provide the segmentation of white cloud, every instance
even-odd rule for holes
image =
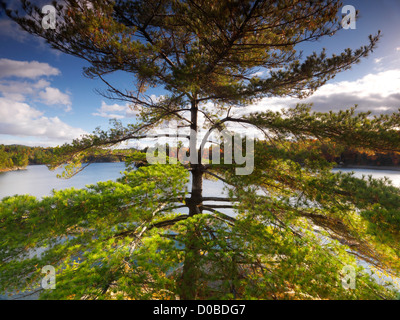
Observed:
[[[25,101],[27,95],[35,95],[36,91],[44,88],[50,85],[50,82],[45,80],[41,79],[37,82],[19,81],[14,81],[6,80],[0,81],[0,93],[5,97],[17,101]]]
[[[256,72],[250,75],[250,77],[262,77],[260,76],[264,75],[264,71],[260,71]]]
[[[3,37],[8,37],[21,43],[27,40],[29,34],[20,28],[20,27],[17,23],[10,19],[1,19],[0,22],[0,35]]]
[[[60,71],[46,63],[42,63],[35,61],[19,61],[7,59],[0,59],[0,78],[6,78],[0,81],[0,92],[3,97],[16,101],[22,102],[28,99],[43,103],[48,106],[59,105],[66,106],[65,111],[70,111],[72,103],[69,94],[61,92],[59,89],[51,87],[49,82],[41,77],[52,75],[59,75]],[[10,80],[11,77],[17,77],[26,78],[29,80]]]
[[[343,81],[327,84],[318,89],[312,96],[302,100],[291,98],[281,98],[277,97],[271,98],[265,98],[258,103],[243,109],[236,109],[236,115],[252,112],[268,110],[278,111],[283,108],[293,107],[298,103],[313,103],[313,110],[325,112],[331,110],[335,111],[347,109],[357,104],[359,111],[371,111],[375,114],[396,112],[400,105],[400,69],[394,69],[372,74],[368,74],[358,80],[352,81]]]
[[[31,79],[35,79],[41,76],[59,75],[60,71],[56,68],[50,66],[49,64],[36,61],[21,61],[13,60],[2,58],[0,61],[0,78],[13,77],[27,78]]]
[[[37,145],[53,146],[69,142],[74,139],[87,132],[79,128],[75,128],[65,123],[57,116],[51,117],[47,117],[43,111],[39,110],[36,106],[38,102],[49,106],[58,105],[66,106],[65,111],[71,110],[71,104],[70,94],[61,92],[58,88],[51,87],[50,81],[43,79],[44,76],[60,74],[59,70],[50,66],[49,64],[35,61],[18,61],[6,59],[0,59],[0,139],[4,142],[19,140],[26,145],[30,141],[38,141]],[[20,80],[11,79],[14,77],[25,78]]]
[[[126,109],[126,104],[125,106],[117,105],[119,104],[108,105],[103,101],[102,100],[102,104],[100,109],[99,110],[103,112],[118,112],[125,111]]]
[[[92,114],[92,115],[97,116],[108,118],[122,119],[125,118],[134,117],[137,115],[137,111],[136,111],[131,108],[129,102],[124,105],[115,104],[109,105],[102,101],[101,107],[97,109],[97,112],[93,113]]]
[[[377,73],[378,74],[368,74],[361,78],[355,81],[344,81],[325,85],[316,92],[316,95],[326,95],[328,96],[333,94],[344,93],[353,94],[363,98],[369,97],[373,94],[378,94],[387,97],[392,94],[400,92],[400,69],[393,70],[389,70]]]
[[[38,96],[41,98],[42,102],[46,104],[47,105],[62,105],[67,106],[66,110],[64,111],[70,111],[71,109],[71,101],[69,95],[62,93],[59,89],[50,87],[46,87],[44,91],[39,92]]]
[[[41,137],[62,143],[78,137],[86,132],[79,128],[74,128],[63,122],[57,117],[46,117],[43,112],[40,111],[23,102],[19,102],[0,97],[0,135],[8,135],[26,137]]]
[[[12,41],[16,41],[22,43],[29,41],[35,42],[37,48],[43,51],[49,52],[57,56],[61,55],[61,51],[51,48],[47,42],[46,44],[46,40],[40,37],[29,33],[21,28],[16,22],[6,17],[0,19],[0,36],[4,39],[8,38]],[[46,0],[35,0],[34,4],[40,8],[50,3],[52,1]],[[9,5],[10,9],[22,11],[18,0],[14,0],[15,6],[12,1]],[[61,3],[65,1],[57,0],[58,4],[63,4]],[[1,17],[1,10],[0,15]]]

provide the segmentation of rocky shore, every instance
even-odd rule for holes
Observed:
[[[0,173],[5,172],[13,171],[26,170],[26,167],[14,167],[10,168],[6,168],[0,169]]]

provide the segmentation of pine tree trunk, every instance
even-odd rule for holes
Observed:
[[[199,234],[194,225],[193,228],[188,229],[186,237],[187,240],[185,244],[185,259],[182,274],[180,292],[180,298],[183,300],[191,300],[196,299],[197,293],[197,286],[200,270],[199,271],[200,248],[198,238],[199,240]],[[193,216],[201,213],[202,196],[203,186],[203,173],[201,163],[197,163],[197,158],[198,152],[196,147],[197,143],[197,106],[196,101],[193,101],[191,111],[191,121],[190,148],[190,155],[192,180],[191,197],[187,199],[187,203],[189,210],[189,216]]]

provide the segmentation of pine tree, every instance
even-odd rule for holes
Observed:
[[[86,60],[90,65],[83,70],[86,76],[102,80],[107,85],[106,97],[129,102],[139,114],[137,123],[125,127],[116,121],[109,131],[98,130],[56,150],[53,167],[68,162],[67,173],[76,174],[74,167],[85,156],[111,152],[109,148],[125,141],[148,137],[150,131],[166,121],[177,121],[181,128],[190,129],[189,142],[191,152],[188,164],[149,164],[134,171],[129,165],[124,177],[115,182],[98,183],[86,190],[65,190],[40,200],[27,196],[5,198],[1,203],[1,289],[8,290],[35,284],[41,276],[38,266],[49,264],[57,266],[57,289],[43,294],[43,298],[203,299],[207,298],[234,299],[394,298],[395,292],[377,283],[355,263],[358,258],[395,275],[399,273],[400,192],[386,181],[358,179],[346,174],[332,173],[332,165],[325,160],[321,150],[334,152],[345,146],[375,151],[400,152],[399,113],[373,117],[368,113],[356,113],[354,109],[339,112],[318,113],[303,105],[279,112],[266,111],[235,116],[232,111],[268,97],[307,97],[338,73],[349,68],[374,50],[380,35],[370,36],[367,46],[328,57],[325,50],[303,58],[297,47],[336,33],[341,27],[338,13],[343,3],[335,0],[298,1],[294,0],[237,1],[177,0],[117,1],[97,0],[65,0],[63,5],[54,3],[57,14],[55,29],[43,29],[41,9],[23,0],[21,4],[26,16],[10,10],[6,13],[26,31],[44,38],[54,49]],[[228,129],[231,124],[240,124],[259,129],[266,139],[254,141],[254,171],[248,175],[236,175],[239,164],[202,163],[200,145],[204,145],[212,131]],[[205,175],[221,180],[229,186],[229,197],[203,197],[203,180]],[[107,80],[107,75],[119,71],[131,73],[135,82],[134,88],[117,88]],[[344,290],[340,278],[348,264],[356,269],[357,285],[354,290]],[[146,89],[160,86],[169,93],[155,100],[146,95]],[[29,250],[42,246],[49,247],[41,256],[28,258]],[[204,117],[207,134],[200,138],[199,116]],[[136,152],[127,161],[145,161],[144,154]],[[235,217],[224,214],[223,208],[234,208]],[[191,172],[191,192],[184,190]],[[188,207],[188,214],[179,214],[181,207]]]

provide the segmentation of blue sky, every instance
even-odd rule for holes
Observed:
[[[82,73],[82,68],[87,64],[83,60],[54,51],[42,40],[20,30],[18,26],[2,14],[0,20],[0,144],[23,144],[33,146],[53,146],[62,144],[84,133],[91,133],[97,126],[108,128],[109,119],[115,117],[126,123],[135,121],[135,115],[124,102],[108,100],[96,93],[95,89],[105,88],[101,81],[85,78]],[[353,5],[360,13],[360,18],[356,22],[356,29],[342,30],[333,37],[327,37],[316,43],[309,43],[301,48],[305,54],[314,51],[320,51],[324,46],[329,54],[338,53],[348,47],[355,49],[368,43],[368,35],[381,30],[383,35],[377,49],[366,59],[351,69],[340,74],[323,86],[311,97],[302,102],[313,102],[315,110],[325,111],[349,108],[357,103],[361,111],[370,110],[376,113],[390,113],[400,108],[400,0],[354,0],[343,1],[343,5]],[[255,111],[268,108],[277,109],[293,106],[299,101],[287,98],[264,99],[255,105],[249,106],[248,110]],[[113,79],[121,88],[129,88],[131,84],[131,76],[126,74],[114,74]],[[157,95],[162,91],[157,89],[150,93]]]

